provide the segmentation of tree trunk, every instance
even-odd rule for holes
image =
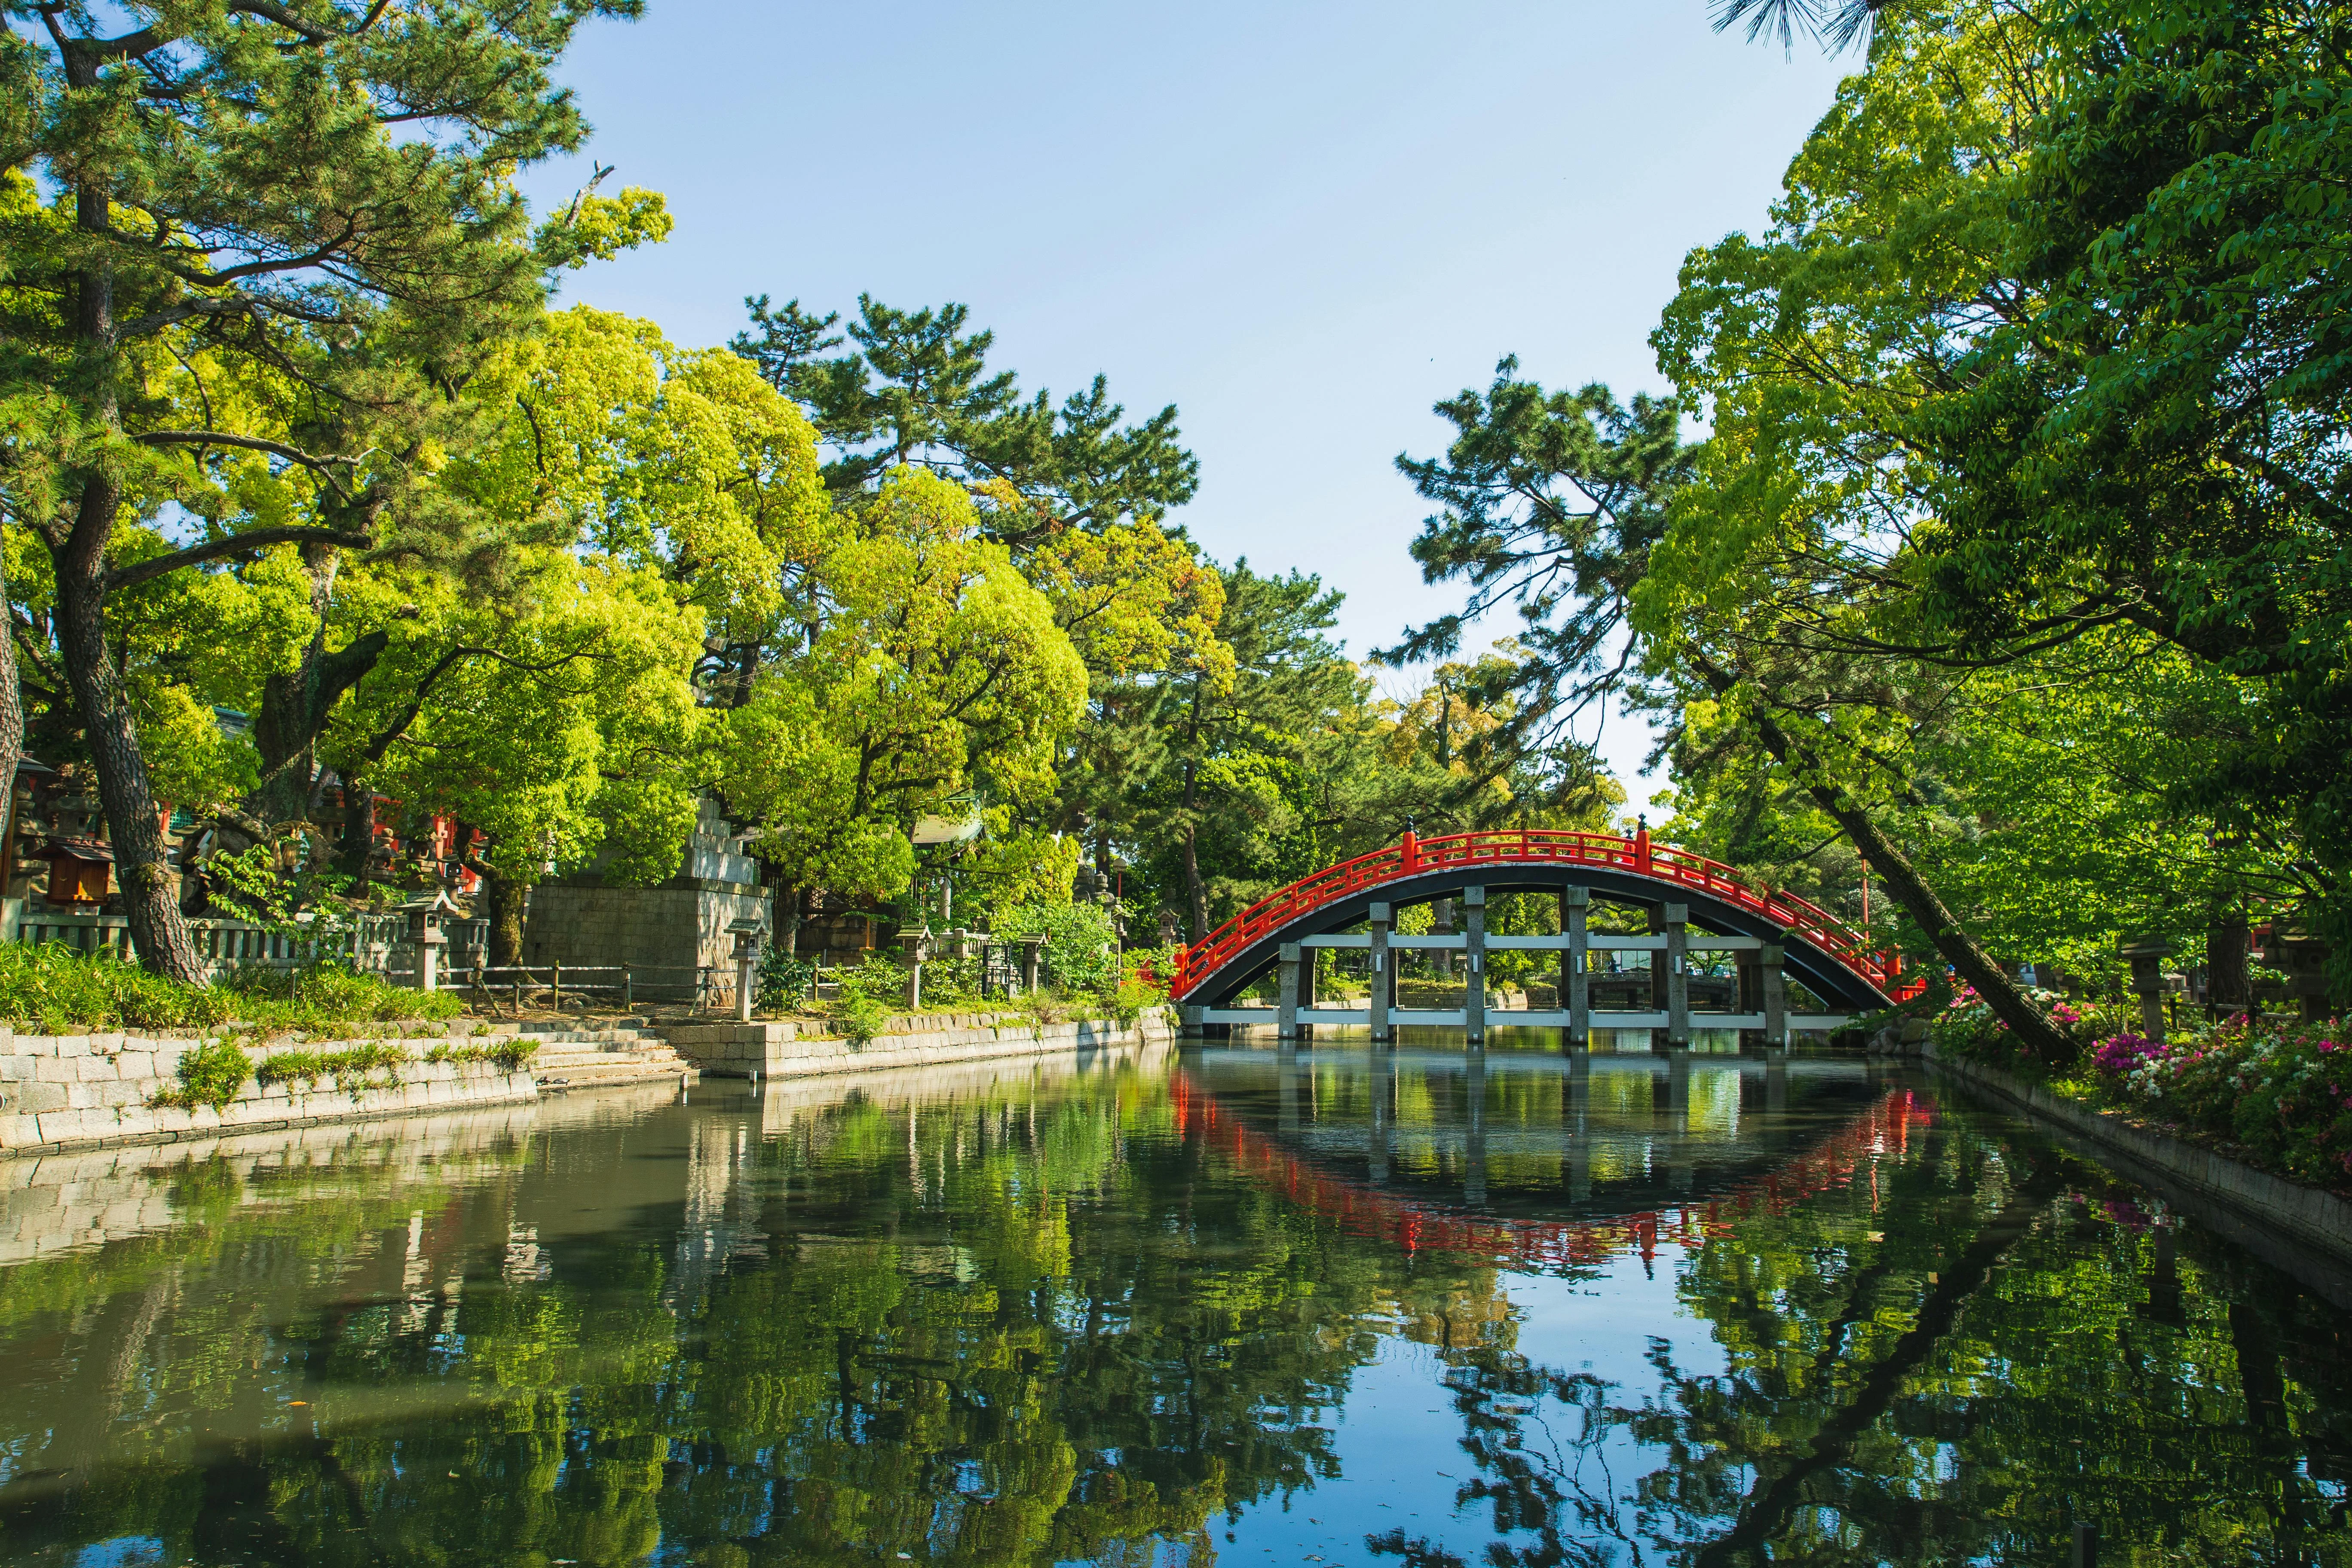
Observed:
[[[162,824],[122,681],[105,637],[106,551],[120,517],[121,488],[112,474],[95,469],[84,477],[76,515],[61,543],[52,539],[59,651],[83,723],[100,794],[108,818],[126,917],[141,961],[150,971],[195,987],[205,983],[187,925],[180,911]],[[111,269],[102,261],[85,268],[76,277],[73,330],[94,382],[90,413],[100,426],[119,426]],[[75,189],[76,226],[89,235],[103,235],[112,226],[109,192],[93,172],[84,171]],[[68,78],[77,89],[97,86],[96,59],[67,50]]]
[[[374,829],[373,791],[371,784],[348,777],[344,778],[342,813],[344,834],[338,859],[338,871],[363,882],[370,871]]]
[[[1209,931],[1206,892],[1197,854],[1196,825],[1188,819],[1184,826],[1183,861],[1191,928],[1190,941],[1198,942],[1205,937]]]
[[[1204,698],[1200,682],[1196,678],[1191,710],[1181,800],[1183,828],[1183,866],[1192,942],[1202,941],[1209,932],[1206,891],[1199,863],[1197,845],[1197,778]]]
[[[2206,942],[2206,964],[2208,978],[2208,1001],[2221,1009],[2243,1009],[2251,1005],[2249,965],[2250,929],[2243,918],[2216,919],[2208,928]]]
[[[324,646],[340,553],[332,545],[305,545],[301,554],[311,588],[312,634],[296,670],[268,676],[252,731],[261,765],[261,782],[247,801],[250,813],[270,826],[308,818],[316,742],[340,697],[374,667],[389,642],[385,633],[375,631],[331,654]]]
[[[1899,847],[1841,790],[1826,783],[1808,782],[1804,789],[1843,830],[1865,861],[1879,871],[1889,895],[1903,908],[1932,944],[2028,1049],[2050,1063],[2063,1064],[2074,1048],[2072,1041],[1965,930]],[[1810,780],[1820,777],[1820,770],[1773,719],[1760,711],[1756,716],[1759,736],[1775,757]],[[1718,698],[1728,694],[1737,683],[1730,675],[1695,655],[1692,663]]]
[[[125,915],[141,961],[150,971],[195,987],[205,984],[190,933],[181,911],[165,836],[125,690],[107,642],[104,612],[104,550],[121,499],[112,480],[94,475],[83,486],[79,515],[64,549],[53,552],[58,588],[58,622],[60,651],[84,725],[100,797],[108,819]]]
[[[0,826],[0,897],[8,894],[13,879],[16,824],[15,820],[16,780],[24,755],[25,721],[11,626],[7,619],[7,589],[4,557],[0,557],[0,813],[5,813],[5,826]]]
[[[489,927],[489,963],[493,967],[515,966],[522,962],[525,910],[532,883],[492,871],[484,872],[484,898]]]

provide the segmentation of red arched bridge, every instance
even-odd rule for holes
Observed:
[[[1567,830],[1505,829],[1402,840],[1305,878],[1257,902],[1177,954],[1171,994],[1190,1024],[1277,1022],[1286,1037],[1301,1023],[1365,1023],[1381,1040],[1397,1025],[1465,1026],[1476,1041],[1490,1024],[1563,1027],[1580,1039],[1591,1028],[1656,1028],[1678,1043],[1694,1028],[1793,1029],[1834,1027],[1850,1016],[1916,993],[1922,982],[1901,977],[1897,954],[1871,949],[1864,934],[1804,899],[1753,887],[1728,866],[1672,846],[1653,844],[1645,826],[1633,837]],[[1564,983],[1559,1009],[1537,1012],[1487,1008],[1483,980],[1485,953],[1507,949],[1559,952]],[[1440,1011],[1396,1007],[1392,952],[1414,948],[1464,952],[1465,1007]],[[1609,1013],[1589,1006],[1589,952],[1646,950],[1658,993],[1650,1011]],[[1318,1005],[1304,952],[1323,947],[1367,949],[1372,994],[1361,1008]],[[1544,890],[1559,896],[1563,919],[1559,935],[1487,935],[1483,909],[1488,894]],[[1688,953],[1731,952],[1742,979],[1738,1013],[1693,1015],[1688,1007]],[[1465,929],[1458,934],[1405,936],[1393,931],[1394,910],[1446,896],[1462,900]],[[1650,907],[1652,933],[1631,936],[1589,932],[1586,913],[1594,898]],[[1234,1006],[1234,1000],[1274,969],[1283,976],[1276,1008]],[[1790,1013],[1782,991],[1783,974],[1795,976],[1832,1013]]]

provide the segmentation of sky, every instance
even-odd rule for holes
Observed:
[[[535,170],[530,188],[541,208],[569,196],[594,160],[617,169],[604,189],[645,185],[666,193],[677,226],[669,241],[573,276],[567,298],[655,320],[678,343],[721,343],[741,327],[747,293],[851,313],[861,290],[903,309],[961,300],[996,337],[991,362],[1060,395],[1100,374],[1135,416],[1172,403],[1202,472],[1199,496],[1174,517],[1215,558],[1316,574],[1348,595],[1338,633],[1356,658],[1458,602],[1459,586],[1424,585],[1406,550],[1428,509],[1393,467],[1397,454],[1435,455],[1447,437],[1431,405],[1488,379],[1505,353],[1544,384],[1664,391],[1646,340],[1690,247],[1762,225],[1785,166],[1851,65],[1713,33],[1704,0],[1393,3],[1125,5],[881,3],[823,7],[743,0],[650,0],[642,21],[592,23],[564,64],[597,133],[580,158]],[[1612,715],[1598,739],[1633,791],[1647,738],[1637,722]]]

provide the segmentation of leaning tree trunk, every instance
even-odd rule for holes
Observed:
[[[525,914],[532,883],[488,869],[484,873],[484,901],[489,924],[489,962],[492,967],[511,967],[522,963]]]
[[[14,836],[5,830],[12,822],[15,806],[15,780],[24,754],[25,721],[12,630],[8,618],[8,601],[5,558],[0,556],[0,840],[8,848],[5,852],[13,857]],[[0,891],[5,891],[14,874],[14,865],[0,866]]]
[[[1804,789],[1841,827],[1866,862],[1879,870],[1890,895],[1921,930],[1934,948],[1976,992],[2023,1045],[2045,1061],[2063,1062],[2074,1049],[2072,1041],[1965,929],[1902,850],[1845,792],[1826,782],[1808,782]],[[1774,757],[1811,781],[1823,778],[1814,762],[1768,714],[1756,713],[1759,736]],[[1693,665],[1718,697],[1728,695],[1737,684],[1731,676],[1703,658],[1694,657]]]
[[[178,901],[165,835],[122,680],[106,640],[104,545],[121,499],[113,481],[95,475],[84,484],[79,518],[64,549],[55,552],[59,649],[83,722],[101,801],[108,819],[124,911],[141,961],[150,971],[199,987],[206,981]]]

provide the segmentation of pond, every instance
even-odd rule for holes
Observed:
[[[1556,1052],[1544,1037],[1465,1055],[1456,1035],[1376,1053],[1359,1043],[1139,1050],[772,1086],[602,1091],[511,1110],[0,1163],[0,1563],[69,1565],[1077,1563],[1637,1564],[2067,1563],[2087,1524],[2103,1563],[2351,1563],[2352,1364],[2341,1311],[2133,1185],[1944,1081],[1850,1056]]]

